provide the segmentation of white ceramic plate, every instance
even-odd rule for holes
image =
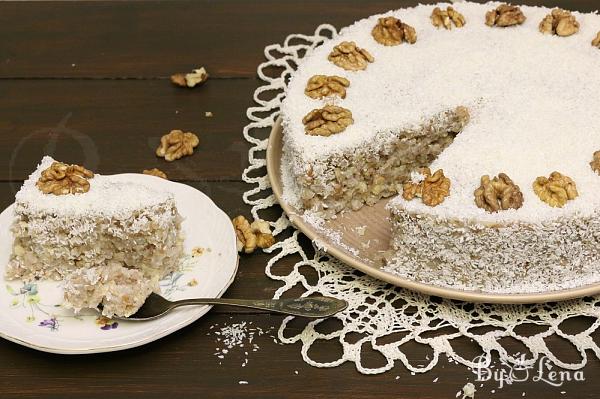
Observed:
[[[76,317],[69,311],[61,307],[62,291],[58,282],[43,281],[27,285],[19,281],[4,281],[0,288],[0,337],[42,351],[66,354],[86,354],[122,350],[142,345],[159,339],[192,323],[208,312],[211,306],[201,306],[176,309],[161,319],[145,322],[115,322],[97,318],[98,314],[91,311]],[[179,212],[185,219],[182,226],[185,236],[185,258],[182,262],[182,270],[161,281],[162,294],[171,299],[202,297],[214,298],[222,296],[233,280],[237,270],[238,262],[235,234],[229,217],[222,211],[203,193],[189,186],[146,175],[134,174],[121,174],[113,177],[127,181],[139,181],[170,191],[174,194]],[[0,214],[0,275],[2,277],[11,252],[12,236],[9,229],[13,218],[13,205]],[[201,256],[192,257],[191,252],[196,246],[206,249]]]

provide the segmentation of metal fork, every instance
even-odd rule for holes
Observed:
[[[345,309],[348,305],[347,301],[325,296],[287,299],[213,299],[209,298],[187,299],[172,302],[153,292],[146,300],[143,306],[134,314],[128,317],[111,317],[114,319],[134,321],[143,321],[156,319],[164,315],[177,307],[195,305],[226,305],[272,311],[278,313],[310,318],[323,318],[331,316]]]

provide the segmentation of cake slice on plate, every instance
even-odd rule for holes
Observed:
[[[102,305],[105,316],[129,316],[140,307],[151,292],[158,289],[158,281],[178,268],[183,253],[182,220],[177,210],[173,194],[136,182],[125,181],[109,176],[97,175],[80,166],[57,162],[50,157],[44,157],[38,167],[30,176],[16,195],[15,218],[12,228],[14,239],[13,249],[6,271],[6,279],[22,279],[26,281],[49,279],[65,282],[65,306],[78,311],[84,308],[95,308]]]

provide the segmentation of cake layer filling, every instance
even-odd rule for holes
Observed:
[[[13,253],[6,269],[6,278],[11,279],[45,279],[62,280],[75,270],[102,266],[111,262],[126,267],[140,269],[148,278],[161,277],[177,269],[179,260],[182,254],[182,238],[180,234],[181,219],[178,215],[173,201],[169,200],[160,205],[156,205],[140,210],[127,219],[115,219],[104,216],[63,218],[51,215],[17,211],[16,219],[12,227],[12,232],[14,236]]]
[[[460,107],[454,110],[441,113],[419,128],[402,130],[384,140],[375,140],[375,143],[342,155],[334,155],[324,160],[309,162],[306,166],[306,172],[295,176],[295,183],[299,188],[303,208],[318,212],[321,216],[328,218],[345,209],[359,210],[363,205],[373,205],[380,199],[394,195],[401,190],[402,184],[409,178],[412,171],[420,167],[428,165],[453,141],[455,136],[466,126],[469,120],[469,114],[466,108]],[[285,152],[290,153],[294,150],[286,148]]]

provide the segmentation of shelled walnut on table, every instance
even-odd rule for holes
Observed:
[[[192,155],[195,147],[197,147],[199,143],[199,139],[196,134],[189,132],[184,133],[182,130],[172,130],[171,132],[161,137],[160,144],[156,151],[156,155],[163,158],[167,161],[173,161],[188,155]]]

